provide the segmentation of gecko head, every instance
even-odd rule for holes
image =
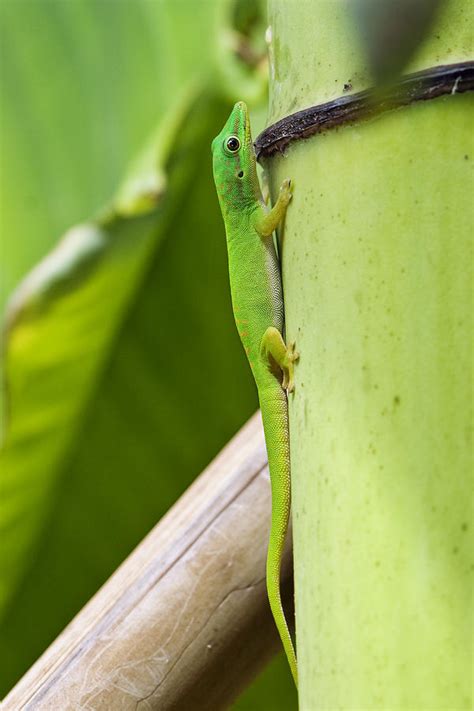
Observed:
[[[256,165],[251,133],[248,109],[244,102],[237,102],[222,130],[212,142],[213,168],[217,191],[221,202],[231,200],[234,204],[249,199],[255,198],[255,190],[258,185],[256,173]]]

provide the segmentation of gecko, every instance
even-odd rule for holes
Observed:
[[[256,382],[267,450],[271,485],[271,519],[266,568],[266,581],[269,603],[289,664],[294,680],[297,685],[297,665],[295,651],[281,602],[280,574],[283,549],[289,521],[291,500],[288,410],[288,394],[294,390],[294,364],[299,357],[293,341],[286,345],[283,337],[284,309],[280,264],[273,237],[274,230],[281,224],[292,196],[292,187],[290,178],[283,181],[276,204],[270,209],[265,204],[258,180],[255,154],[252,140],[248,110],[244,102],[237,102],[223,129],[212,143],[213,167],[214,179],[226,231],[232,305],[237,328]]]

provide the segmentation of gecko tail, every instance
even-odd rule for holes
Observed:
[[[288,661],[296,686],[298,680],[295,650],[283,609],[281,598],[280,580],[282,559],[289,521],[291,501],[288,413],[286,394],[278,384],[271,397],[262,398],[261,406],[269,463],[272,496],[271,517],[271,524],[268,548],[266,569],[267,591],[271,609]]]
[[[272,530],[270,536],[267,558],[267,571],[266,575],[267,585],[267,591],[271,609],[285,652],[295,684],[298,687],[298,680],[297,663],[295,650],[283,609],[281,597],[280,581],[281,559],[282,559],[284,536],[280,540],[281,531],[275,532],[272,525]]]

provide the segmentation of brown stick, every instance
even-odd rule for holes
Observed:
[[[270,507],[268,473],[261,421],[257,413],[244,427],[136,549],[20,681],[4,701],[3,711],[26,709],[118,709],[202,710],[226,708],[279,647],[278,637],[268,608],[265,586],[265,563]],[[292,598],[291,557],[288,552],[285,560],[283,578],[286,599]]]

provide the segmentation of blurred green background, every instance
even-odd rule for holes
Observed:
[[[212,183],[209,146],[236,98],[251,101],[257,128],[263,125],[265,102],[263,47],[264,6],[256,2],[217,0],[2,0],[0,7],[1,224],[0,303],[6,325],[3,336],[3,441],[1,453],[0,646],[0,694],[4,695],[257,407],[255,390],[232,322],[224,234]],[[241,709],[289,709],[297,707],[287,664],[280,656],[234,707]],[[58,249],[54,247],[66,230],[79,224]],[[7,309],[6,304],[19,283],[30,272]]]

